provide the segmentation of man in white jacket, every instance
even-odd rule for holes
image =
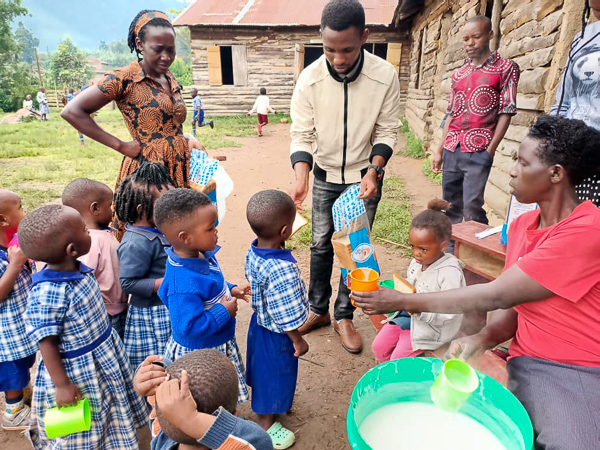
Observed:
[[[399,127],[400,93],[397,73],[391,63],[362,50],[370,34],[365,25],[365,11],[357,0],[332,0],[323,9],[321,23],[324,55],[302,72],[295,88],[291,104],[291,158],[296,180],[289,193],[298,206],[308,195],[309,173],[312,168],[314,173],[312,225],[311,270],[309,292],[311,311],[307,322],[299,331],[306,333],[331,323],[341,338],[342,347],[353,354],[362,351],[362,340],[352,323],[354,308],[350,302],[348,289],[341,280],[334,310],[334,321],[330,319],[329,306],[332,293],[331,280],[334,254],[331,239],[334,229],[332,211],[332,205],[349,185],[361,183],[360,198],[364,199],[371,226],[381,197],[384,167],[393,153]]]

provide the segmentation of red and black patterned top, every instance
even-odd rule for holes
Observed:
[[[117,189],[123,179],[135,171],[143,161],[159,162],[165,166],[178,187],[189,187],[189,165],[190,153],[187,142],[183,134],[182,124],[185,122],[187,111],[181,92],[182,87],[169,70],[166,74],[172,92],[166,92],[161,84],[147,76],[138,61],[127,66],[117,69],[113,72],[106,74],[98,84],[99,89],[109,98],[116,102],[124,118],[126,126],[132,137],[141,143],[141,154],[135,158],[124,157],[121,165],[116,184]],[[115,214],[113,224],[117,231],[116,235],[119,239],[124,231],[124,225],[118,221]]]
[[[479,152],[487,149],[492,140],[500,113],[514,115],[517,111],[516,100],[520,69],[517,63],[511,60],[501,58],[498,52],[493,52],[483,65],[477,66],[473,65],[470,59],[466,59],[464,65],[452,75],[452,79],[450,96],[447,112],[452,116],[444,146],[445,149],[453,152],[460,145],[460,152]]]

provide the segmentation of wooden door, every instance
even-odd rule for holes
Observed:
[[[387,54],[387,61],[391,63],[395,68],[397,73],[399,74],[399,68],[401,59],[402,47],[402,43],[388,43]]]
[[[248,71],[247,58],[246,45],[232,45],[232,63],[233,69],[234,85],[239,86],[247,86]]]
[[[209,85],[214,86],[222,86],[222,72],[221,67],[220,46],[208,46],[207,49],[208,74],[209,76]]]
[[[295,50],[294,73],[294,82],[296,82],[300,74],[304,68],[304,60],[305,50],[303,44],[295,44]]]

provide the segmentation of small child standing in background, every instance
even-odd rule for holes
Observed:
[[[2,428],[6,430],[25,430],[29,428],[30,408],[26,403],[28,400],[24,398],[24,390],[28,387],[30,380],[30,369],[35,362],[36,345],[26,333],[24,316],[31,283],[32,272],[34,268],[18,245],[9,245],[25,215],[19,196],[11,191],[0,189],[0,391],[5,393],[6,410],[2,420]]]
[[[210,349],[194,351],[169,364],[163,363],[159,356],[152,356],[146,359],[135,376],[134,387],[139,394],[146,397],[156,395],[155,402],[159,407],[154,409],[150,417],[153,438],[152,450],[171,450],[193,448],[244,450],[272,450],[271,438],[255,423],[235,416],[238,394],[238,382],[235,368],[225,355],[218,351]]]
[[[249,398],[245,381],[245,371],[235,336],[235,330],[238,299],[245,300],[250,286],[239,287],[226,282],[216,258],[218,234],[215,224],[217,220],[217,211],[208,196],[190,189],[176,189],[167,193],[157,201],[155,211],[155,222],[173,246],[167,249],[168,258],[165,277],[159,291],[160,295],[168,309],[171,320],[172,336],[163,355],[173,361],[194,350],[212,348],[226,355],[232,362],[237,370],[239,382],[238,402],[242,403]]]
[[[277,415],[287,413],[292,407],[298,377],[298,358],[310,349],[298,330],[306,322],[309,312],[308,297],[302,275],[290,250],[285,250],[285,241],[291,236],[296,210],[293,200],[285,193],[275,190],[257,192],[250,200],[247,206],[247,219],[257,238],[252,244],[246,255],[245,274],[251,286],[253,315],[250,322],[247,341],[247,384],[252,387],[252,409],[258,416],[258,422],[270,435],[276,449],[287,449],[295,443],[294,433],[275,421]]]
[[[463,270],[464,264],[453,255],[444,253],[452,234],[452,223],[444,212],[451,206],[447,201],[435,199],[428,203],[427,210],[422,212],[412,220],[409,236],[413,257],[407,272],[407,280],[416,287],[416,293],[430,293],[460,288],[466,286]],[[402,358],[419,356],[426,350],[435,350],[452,340],[460,329],[463,314],[419,313],[411,316],[399,311],[379,332],[372,343],[372,349],[379,363]]]
[[[262,127],[268,124],[268,113],[269,111],[274,114],[277,112],[270,107],[270,99],[266,94],[267,92],[265,88],[260,88],[260,95],[256,99],[252,109],[246,115],[251,115],[257,112],[258,124],[257,128],[258,130],[258,136],[261,137],[262,135]]]
[[[128,309],[127,296],[122,290],[119,278],[120,266],[117,254],[119,243],[109,231],[109,227],[112,217],[113,192],[107,185],[87,178],[78,178],[69,183],[65,188],[62,194],[62,204],[71,207],[78,211],[86,224],[92,240],[92,244],[89,252],[80,258],[81,262],[92,269],[98,283],[111,325],[123,340]]]
[[[173,188],[174,184],[165,167],[158,163],[145,162],[134,172],[123,180],[119,186],[115,204],[115,211],[119,220],[126,224],[126,231],[117,250],[120,263],[120,280],[123,291],[131,295],[124,336],[124,343],[127,354],[134,370],[150,355],[163,354],[165,346],[171,335],[171,328],[168,311],[157,293],[164,276],[167,257],[165,250],[170,244],[162,233],[155,227],[153,215],[155,202],[163,194]]]
[[[138,396],[133,387],[133,374],[120,339],[109,323],[98,285],[90,269],[77,259],[86,254],[91,246],[91,238],[79,213],[72,208],[60,205],[48,205],[35,210],[24,218],[19,227],[19,241],[25,254],[30,258],[48,263],[43,270],[33,275],[26,313],[26,326],[28,334],[39,343],[41,358],[38,364],[33,394],[33,410],[31,415],[30,438],[35,449],[129,449],[138,448],[136,429],[146,425],[148,409],[142,398]],[[44,423],[46,411],[51,408],[74,405],[83,398],[89,401],[91,416],[91,430],[52,439],[48,438]]]
[[[200,97],[196,88],[192,88],[190,91],[190,94],[193,100],[192,106],[193,108],[193,115],[192,124],[193,136],[196,137],[196,124],[197,122],[199,127],[209,126],[214,130],[214,123],[212,120],[205,122],[204,120],[205,114],[203,108],[203,103]]]

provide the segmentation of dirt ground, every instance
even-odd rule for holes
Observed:
[[[355,325],[364,339],[364,351],[358,355],[351,355],[341,347],[338,337],[331,327],[324,327],[306,336],[311,349],[300,362],[299,382],[292,413],[281,418],[282,424],[296,433],[297,442],[294,448],[300,450],[345,449],[349,447],[346,438],[346,414],[352,389],[361,376],[376,364],[370,348],[375,331],[368,317],[358,311],[355,315]],[[245,208],[248,200],[257,191],[268,188],[287,190],[293,179],[293,172],[289,163],[289,126],[278,124],[266,128],[264,138],[253,137],[238,139],[244,144],[241,148],[210,150],[211,155],[224,155],[228,160],[222,164],[235,182],[234,192],[227,200],[227,214],[219,228],[219,237],[221,248],[218,258],[228,281],[236,283],[244,282],[244,258],[253,236],[245,218]],[[388,174],[401,176],[406,182],[406,188],[411,198],[411,209],[413,213],[424,209],[428,199],[441,195],[441,187],[434,184],[421,173],[422,160],[415,160],[394,156],[388,167]],[[384,279],[394,272],[404,273],[409,261],[399,251],[375,245]],[[252,311],[249,305],[241,304],[239,309],[236,335],[242,352],[245,356],[247,328]],[[26,439],[15,432],[4,432],[0,429],[0,450],[18,450],[31,448]],[[299,250],[294,253],[308,284],[310,254],[308,250]],[[253,416],[249,404],[240,405],[239,413],[250,420]],[[337,286],[339,271],[336,266],[333,273],[333,286]],[[398,147],[405,145],[402,135]]]

